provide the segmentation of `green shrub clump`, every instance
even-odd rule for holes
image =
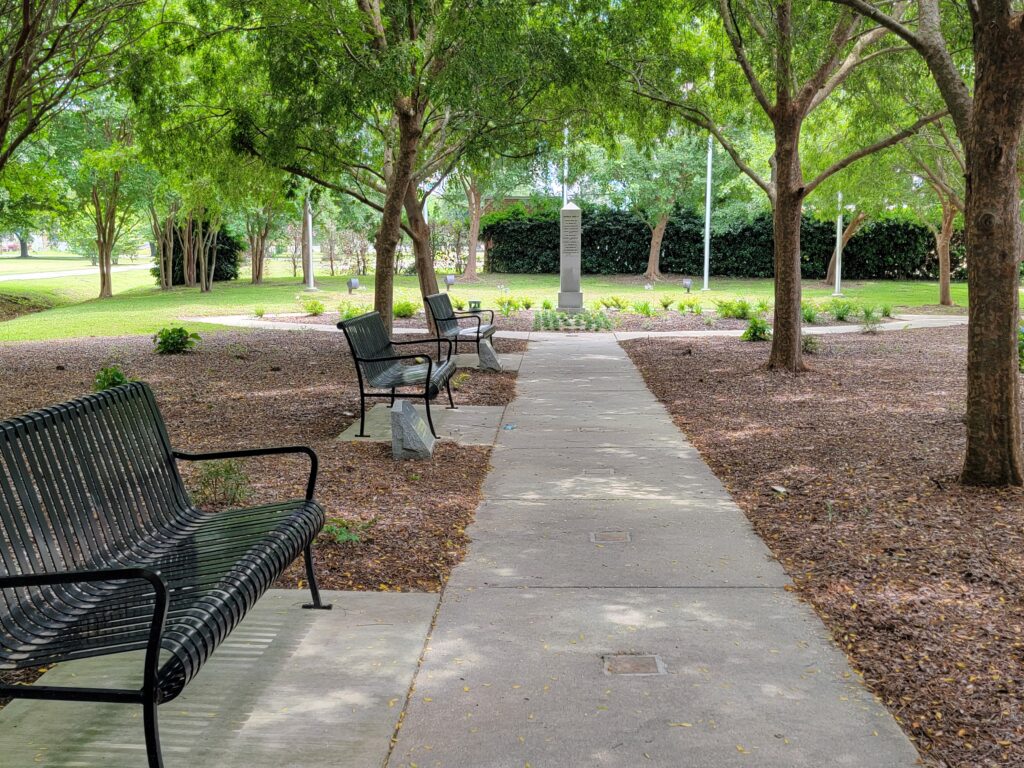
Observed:
[[[220,509],[242,505],[251,497],[252,491],[250,481],[240,462],[233,459],[205,461],[199,471],[193,496],[198,504],[209,508]]]
[[[816,304],[809,302],[801,302],[801,314],[804,323],[812,325],[816,323],[818,319],[819,310]]]
[[[554,307],[553,302],[549,299],[544,299],[542,302],[542,309],[547,310],[552,310]]]
[[[339,305],[338,309],[341,321],[351,319],[365,313],[367,310],[365,306],[347,301],[342,301]]]
[[[748,325],[741,336],[742,341],[755,342],[766,341],[771,338],[771,330],[767,322],[764,318],[757,316],[753,316],[749,318]]]
[[[656,314],[654,309],[649,301],[637,301],[633,303],[632,308],[635,313],[644,317],[652,317]]]
[[[849,300],[838,298],[834,298],[827,304],[827,312],[837,321],[844,322],[852,315],[855,310],[854,304]]]
[[[337,544],[359,544],[367,540],[367,534],[377,522],[377,517],[367,521],[353,521],[342,518],[333,518],[327,521],[322,530],[322,535]]]
[[[265,313],[265,308],[261,306],[256,306],[253,313],[256,318],[260,319],[264,317]]]
[[[534,330],[556,331],[563,330],[583,330],[588,331],[611,330],[613,326],[611,319],[602,311],[585,310],[579,313],[571,314],[547,309],[543,309],[535,313],[533,323]]]
[[[883,318],[892,318],[893,314],[893,306],[890,304],[883,304],[880,311]]]
[[[100,369],[95,376],[93,390],[95,392],[100,392],[115,387],[130,383],[132,381],[124,372],[118,364],[112,364]]]
[[[512,314],[520,309],[520,305],[519,300],[509,296],[500,296],[496,301],[500,313],[506,317],[511,316]]]
[[[527,296],[519,299],[518,302],[522,309],[526,310],[530,310],[533,306],[534,302],[532,298]]]
[[[450,296],[450,298],[453,308],[458,311],[464,311],[466,306],[466,302],[463,298],[456,296]]]
[[[667,311],[670,310],[675,301],[674,297],[670,296],[662,296],[659,298],[659,302],[663,310]]]
[[[198,333],[190,332],[182,327],[164,327],[153,336],[153,340],[156,352],[163,355],[172,354],[184,354],[195,348],[201,337]]]
[[[323,314],[326,308],[323,302],[317,299],[305,299],[302,303],[304,311],[310,316],[319,316]]]
[[[626,309],[629,305],[627,301],[621,296],[614,295],[607,297],[603,297],[599,300],[602,306],[607,309],[616,310],[620,311]]]
[[[698,316],[703,314],[703,307],[699,300],[693,298],[689,298],[680,301],[677,306],[679,312],[684,314],[688,311]]]
[[[416,313],[418,308],[416,303],[410,300],[401,299],[394,302],[393,307],[393,314],[395,318],[412,318]]]
[[[750,303],[745,299],[728,299],[715,302],[718,316],[722,318],[730,318],[744,320],[749,320],[752,316],[752,309]]]

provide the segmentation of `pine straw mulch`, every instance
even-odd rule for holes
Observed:
[[[813,605],[872,689],[886,702],[930,765],[956,767],[1024,765],[1024,715],[1021,698],[1024,681],[1024,491],[965,488],[956,481],[964,450],[965,332],[962,328],[823,338],[824,353],[807,358],[811,371],[798,377],[764,370],[768,346],[731,340],[636,340],[623,344],[649,384],[724,483],[791,576],[799,593]]]

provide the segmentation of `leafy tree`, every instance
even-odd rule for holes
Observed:
[[[1024,485],[1024,447],[1021,440],[1019,377],[1017,344],[1019,313],[1019,265],[1024,237],[1020,213],[1019,153],[1024,123],[1024,14],[1019,0],[982,0],[964,5],[944,0],[915,0],[912,15],[902,18],[885,4],[862,0],[834,0],[893,33],[916,52],[928,68],[947,107],[964,152],[967,183],[964,204],[965,234],[970,294],[967,366],[967,445],[961,480],[968,485]]]
[[[768,196],[773,210],[775,270],[775,320],[769,368],[802,371],[800,287],[800,226],[804,202],[825,180],[861,158],[897,143],[939,116],[924,116],[893,132],[888,121],[876,119],[862,125],[856,137],[866,140],[860,148],[833,150],[828,118],[840,109],[851,109],[858,93],[871,86],[870,75],[881,57],[897,54],[884,29],[873,28],[854,13],[838,11],[820,3],[785,0],[767,6],[746,0],[718,0],[716,14],[705,8],[695,17],[689,4],[656,2],[651,1],[607,9],[614,40],[612,64],[626,75],[631,88],[642,97],[672,107],[680,117],[712,133],[738,165]],[[750,151],[751,138],[767,126],[773,138],[768,169]],[[803,154],[812,153],[816,146],[832,150],[819,155],[808,180]],[[736,63],[710,73],[709,61]],[[872,101],[884,98],[877,90]]]

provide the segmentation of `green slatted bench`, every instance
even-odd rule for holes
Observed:
[[[481,342],[490,339],[496,331],[493,310],[479,310],[475,312],[454,312],[449,296],[445,292],[427,296],[426,300],[438,331],[439,336],[454,343],[456,353],[459,342],[475,344],[478,355]],[[489,322],[483,323],[482,312],[489,312]],[[472,321],[469,326],[463,327],[459,321]],[[439,344],[438,357],[440,358],[441,353]]]
[[[13,670],[130,651],[145,651],[142,689],[100,689],[39,685],[0,685],[0,697],[141,704],[149,768],[162,768],[156,706],[175,699],[259,599],[297,557],[303,554],[312,601],[307,608],[323,608],[313,569],[311,545],[324,524],[324,512],[314,499],[318,461],[312,449],[298,446],[198,454],[174,452],[151,390],[145,383],[132,383],[0,422],[0,670]],[[192,504],[176,465],[178,460],[186,461],[302,453],[312,463],[303,499],[219,513],[203,513]]]
[[[378,312],[372,311],[338,323],[337,327],[343,331],[354,359],[360,391],[360,429],[358,436],[365,437],[365,403],[368,398],[390,398],[392,406],[396,398],[422,399],[425,404],[428,424],[434,437],[438,437],[431,418],[430,401],[438,396],[442,388],[446,389],[451,409],[455,408],[449,383],[456,370],[455,362],[451,360],[452,344],[450,340],[439,338],[420,338],[409,341],[397,342],[390,339]],[[399,354],[395,347],[435,342],[439,345],[439,360],[435,363],[428,354]],[[444,362],[440,360],[441,343],[448,343],[448,354]],[[413,389],[413,392],[402,392],[401,389]]]

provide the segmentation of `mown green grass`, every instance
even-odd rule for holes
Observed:
[[[273,277],[260,286],[253,286],[244,278],[237,282],[216,284],[212,293],[202,294],[195,288],[179,288],[161,293],[147,271],[125,272],[113,275],[115,296],[105,300],[95,299],[99,282],[95,275],[0,283],[0,292],[30,297],[54,308],[0,323],[0,341],[10,341],[95,336],[148,335],[187,316],[252,315],[258,306],[268,314],[302,311],[301,302],[307,296],[298,281],[290,276],[290,263],[279,258],[271,262],[270,273],[287,277]],[[532,298],[537,309],[545,298],[557,303],[558,275],[506,275],[488,274],[477,283],[457,283],[451,293],[464,299],[478,299],[492,308],[501,294]],[[938,290],[935,282],[844,282],[844,292],[849,298],[878,306],[889,303],[897,310],[936,305]],[[657,307],[657,299],[666,294],[678,300],[687,296],[678,278],[659,282],[648,291],[643,280],[633,276],[584,276],[582,288],[588,304],[603,296],[619,295],[628,301],[648,300]],[[772,299],[773,281],[714,278],[710,292],[700,292],[698,279],[691,293],[711,310],[717,298]],[[353,297],[348,295],[345,283],[347,275],[317,278],[321,291],[315,296],[332,312],[342,300],[372,304],[373,276],[360,277],[362,287]],[[396,297],[418,301],[418,284],[415,276],[396,277]],[[804,297],[826,301],[833,290],[817,281],[804,281]],[[966,284],[953,285],[953,299],[959,304],[967,304]]]

